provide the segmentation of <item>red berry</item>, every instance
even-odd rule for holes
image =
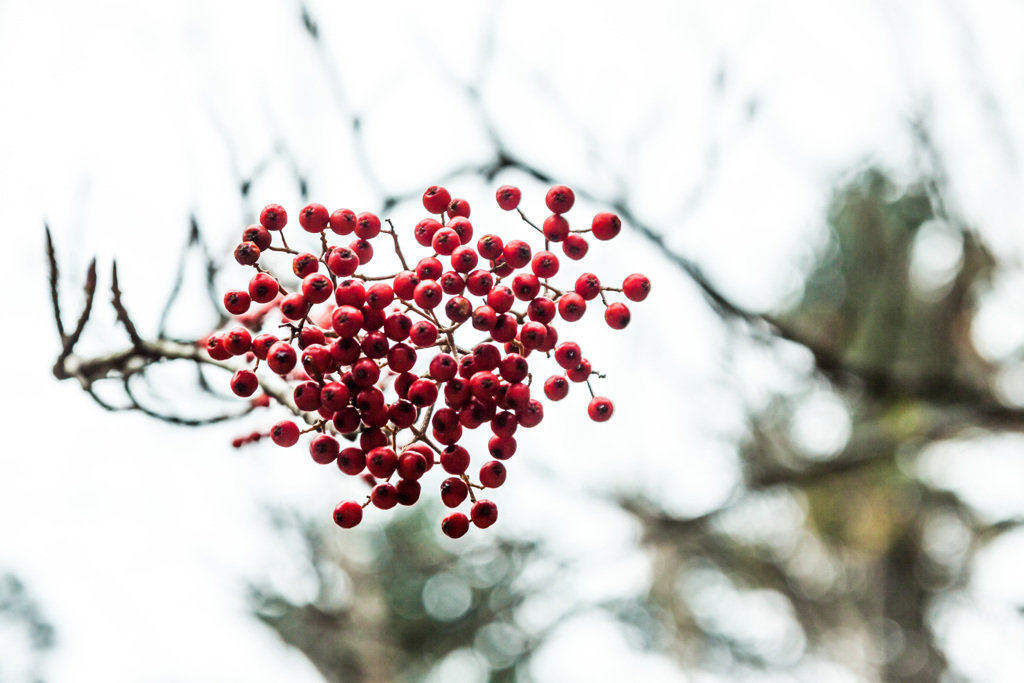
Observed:
[[[316,382],[310,381],[299,383],[293,390],[293,399],[299,410],[306,411],[317,411],[321,406],[321,392],[320,387]]]
[[[441,303],[443,296],[443,291],[440,286],[435,280],[429,279],[423,279],[415,288],[413,298],[416,304],[422,308],[428,310],[432,309]]]
[[[329,220],[329,214],[327,210],[323,205],[312,203],[306,206],[300,211],[299,220],[301,227],[306,231],[312,233],[319,233],[327,228]]]
[[[582,354],[579,345],[574,342],[564,342],[556,347],[554,356],[557,364],[564,369],[568,369],[577,365],[582,358]]]
[[[297,361],[297,355],[295,350],[289,343],[282,341],[278,341],[271,346],[267,355],[267,363],[271,370],[277,374],[281,375],[285,375],[291,371],[295,366]]]
[[[416,503],[420,497],[421,487],[418,481],[406,479],[400,479],[395,486],[397,499],[398,503],[404,506],[410,506]]]
[[[231,290],[224,295],[223,303],[226,310],[233,315],[242,315],[248,310],[251,304],[251,298],[247,292],[240,290]]]
[[[356,255],[360,265],[364,265],[372,259],[374,252],[372,245],[366,239],[359,239],[349,244],[349,247]]]
[[[550,323],[554,318],[557,311],[556,306],[552,300],[545,297],[539,297],[531,301],[527,308],[527,315],[532,321],[544,324]]]
[[[469,526],[469,520],[464,513],[457,512],[449,515],[442,521],[441,528],[444,534],[453,539],[459,539],[467,533]]]
[[[296,276],[300,278],[304,278],[318,271],[319,263],[315,255],[308,253],[301,253],[293,258],[292,269]]]
[[[512,240],[504,246],[502,254],[505,261],[508,266],[513,269],[521,268],[525,266],[530,262],[532,255],[532,251],[530,247],[526,242],[519,240]]]
[[[562,214],[570,210],[574,204],[575,198],[573,191],[565,185],[558,185],[549,189],[545,197],[545,202],[547,206],[553,213]]]
[[[563,253],[569,258],[573,260],[580,260],[585,256],[589,248],[587,241],[581,235],[574,233],[570,233],[562,244]]]
[[[473,523],[479,528],[483,529],[492,525],[497,521],[498,511],[496,504],[491,501],[480,499],[471,507],[471,518]]]
[[[395,486],[389,483],[382,483],[375,486],[371,492],[371,501],[373,505],[380,509],[385,510],[395,507],[398,503],[398,494]]]
[[[237,396],[246,397],[253,395],[258,387],[258,378],[252,371],[245,369],[237,371],[233,376],[230,383],[231,389]]]
[[[419,321],[413,325],[410,331],[410,340],[415,346],[424,347],[430,346],[436,342],[438,334],[437,327],[428,321]]]
[[[234,252],[234,259],[241,265],[254,265],[259,259],[261,252],[260,248],[253,242],[246,242],[239,243]]]
[[[361,308],[366,300],[366,291],[364,286],[359,280],[351,279],[346,279],[339,283],[335,291],[335,300],[338,306],[343,306],[347,305],[357,308]]]
[[[535,399],[531,399],[526,409],[521,411],[517,411],[517,418],[520,425],[525,428],[531,428],[537,426],[542,421],[544,416],[543,405]]]
[[[404,271],[397,274],[393,282],[393,289],[395,293],[401,300],[406,301],[411,300],[414,294],[415,288],[421,280],[413,271]]]
[[[335,247],[330,250],[327,260],[328,269],[336,276],[346,278],[355,273],[359,265],[359,260],[355,253],[350,249],[346,247]]]
[[[552,214],[546,218],[542,225],[542,230],[546,239],[552,242],[562,242],[570,235],[570,228],[569,224],[565,218],[559,214]]]
[[[270,436],[272,441],[279,446],[286,447],[293,446],[298,440],[300,435],[300,431],[298,427],[293,421],[286,420],[278,423],[273,426],[270,431]]]
[[[472,315],[472,305],[469,300],[461,296],[455,296],[448,301],[445,306],[445,314],[453,323],[461,323],[469,319]]]
[[[335,414],[332,423],[337,430],[343,434],[350,434],[356,431],[360,426],[360,414],[355,408],[347,407]]]
[[[279,286],[277,280],[272,276],[267,273],[258,273],[250,280],[248,291],[252,301],[259,303],[268,303],[274,300],[278,296]]]
[[[573,291],[561,297],[558,301],[558,311],[562,318],[568,322],[574,322],[582,318],[586,310],[586,301],[578,294]]]
[[[302,320],[308,313],[310,309],[310,304],[301,293],[297,292],[288,295],[282,299],[279,307],[282,315],[286,319],[295,321]]]
[[[310,453],[314,461],[320,464],[329,464],[334,462],[339,453],[339,442],[331,436],[326,434],[321,434],[314,438],[310,445]]]
[[[456,445],[451,445],[444,449],[440,456],[440,463],[443,469],[450,474],[457,475],[461,475],[466,472],[470,464],[470,454],[464,447]]]
[[[366,462],[366,468],[372,475],[380,479],[387,479],[395,472],[398,466],[398,457],[392,449],[384,446],[374,448],[367,453]]]
[[[339,470],[346,474],[354,476],[362,473],[365,467],[366,461],[364,452],[360,448],[350,447],[340,451],[336,461]]]
[[[450,508],[454,508],[458,506],[467,498],[469,491],[467,484],[461,478],[455,477],[449,477],[442,482],[440,488],[441,498],[444,505]]]
[[[323,302],[330,298],[333,291],[334,287],[330,279],[325,275],[321,273],[314,273],[304,278],[301,286],[301,290],[304,298],[312,304],[318,304]]]
[[[629,324],[631,317],[630,311],[626,305],[620,302],[616,302],[609,305],[605,310],[604,316],[608,325],[614,329],[619,330],[623,329]]]
[[[445,188],[437,186],[430,186],[424,193],[422,199],[423,205],[427,212],[433,214],[441,214],[445,212],[451,202],[451,198],[449,192]]]
[[[645,276],[641,274],[631,274],[625,278],[622,288],[626,297],[632,301],[638,302],[644,300],[650,292],[651,286],[650,280]]]
[[[399,373],[403,373],[411,370],[415,365],[417,357],[416,351],[410,346],[403,343],[398,343],[386,352],[387,362],[390,369],[394,372]],[[379,334],[383,337],[382,333],[372,333]]]
[[[547,398],[552,401],[558,401],[563,399],[568,394],[569,388],[569,383],[565,376],[559,375],[553,375],[546,380],[544,384],[544,392]]]
[[[336,524],[342,528],[348,529],[357,526],[363,518],[363,510],[359,503],[352,501],[344,501],[336,507],[333,514],[333,518]]]
[[[566,370],[566,374],[569,379],[574,382],[581,383],[587,381],[592,373],[591,365],[589,361],[582,358],[578,364]]]
[[[251,347],[251,335],[248,330],[243,327],[236,327],[225,333],[223,337],[224,341],[223,343],[224,347],[231,355],[236,356],[247,353]]]
[[[604,212],[596,214],[592,222],[592,233],[597,240],[610,240],[620,233],[621,227],[621,221],[618,216],[612,213]]]
[[[506,211],[511,211],[517,208],[521,199],[521,191],[517,187],[509,185],[505,185],[498,188],[496,195],[497,202],[500,208]]]
[[[374,214],[369,212],[365,212],[357,215],[356,225],[354,229],[355,234],[360,238],[364,240],[369,240],[378,235],[381,230],[381,220]]]
[[[446,271],[438,281],[442,288],[445,294],[452,295],[461,295],[465,289],[465,279],[459,273],[452,271]]]
[[[267,333],[261,333],[254,338],[251,346],[251,350],[258,359],[265,361],[267,360],[267,355],[271,347],[280,340],[275,335]]]
[[[364,318],[363,314],[361,310],[350,305],[342,305],[333,311],[331,321],[332,327],[335,333],[342,338],[352,338],[362,329]]]
[[[389,421],[398,429],[404,429],[412,425],[415,421],[417,417],[417,411],[414,405],[407,400],[401,399],[390,405],[387,412]]]
[[[597,422],[603,422],[609,420],[613,413],[614,407],[610,399],[600,396],[594,398],[589,402],[588,409],[588,414],[591,419]]]
[[[438,389],[436,384],[430,380],[426,379],[418,379],[409,388],[407,400],[415,406],[420,407],[426,407],[434,404],[438,395]]]
[[[530,273],[519,273],[513,280],[511,288],[516,298],[522,301],[531,301],[539,294],[541,285],[537,275]]]
[[[414,229],[414,237],[418,244],[424,247],[431,247],[433,236],[442,226],[438,221],[432,218],[426,218],[417,223]]]
[[[490,438],[488,442],[488,451],[491,456],[497,460],[506,460],[512,457],[516,451],[517,443],[513,437],[509,436],[499,436],[495,435]]]
[[[462,217],[463,218],[469,218],[471,210],[468,200],[456,198],[451,200],[447,208],[447,213],[450,218]]]
[[[412,321],[407,315],[400,313],[395,313],[388,316],[384,321],[383,330],[386,336],[393,341],[403,341],[408,338],[412,325]]]
[[[425,456],[417,451],[405,450],[398,459],[397,464],[397,473],[402,479],[413,480],[418,480],[427,470],[427,461]]]
[[[536,277],[543,278],[548,278],[553,277],[558,273],[560,264],[556,255],[549,251],[542,251],[534,255],[531,261],[531,268]]]
[[[355,230],[357,217],[350,209],[338,209],[329,216],[329,226],[332,231],[339,235],[346,235],[350,234]]]
[[[489,260],[493,260],[502,256],[503,252],[504,244],[501,238],[495,235],[488,234],[480,238],[477,243],[477,251],[481,257]]]
[[[503,285],[495,285],[487,295],[486,302],[496,313],[506,313],[511,309],[515,301],[515,294],[510,288]]]
[[[242,240],[244,242],[248,241],[253,242],[258,246],[261,252],[267,250],[271,245],[272,237],[269,231],[261,225],[255,224],[248,227],[243,231]]]
[[[466,279],[466,287],[469,293],[474,296],[486,296],[488,292],[492,289],[494,282],[494,277],[490,272],[482,270],[475,270],[468,275]]]
[[[260,224],[269,231],[281,230],[287,223],[287,214],[284,208],[277,204],[269,204],[261,211],[260,218]]]
[[[366,304],[371,308],[375,310],[383,310],[394,301],[394,292],[391,286],[385,282],[376,282],[368,287],[366,298]]]
[[[529,372],[529,367],[528,363],[524,357],[516,353],[511,353],[501,360],[499,366],[502,378],[511,383],[515,383],[520,382],[526,378]]]
[[[601,291],[601,285],[597,276],[592,273],[584,273],[576,280],[575,287],[575,292],[581,296],[584,300],[589,301],[597,297]]]
[[[457,216],[448,223],[447,227],[455,232],[459,237],[460,245],[468,245],[472,238],[473,230],[471,222],[466,217]]]
[[[450,256],[461,244],[461,240],[457,232],[449,228],[445,227],[438,230],[434,235],[431,241],[431,246],[439,255]]]
[[[344,383],[338,382],[329,382],[320,389],[320,401],[322,406],[334,412],[339,411],[347,407],[350,397],[350,392]]]
[[[471,247],[467,245],[463,245],[456,248],[451,255],[451,264],[453,269],[460,273],[468,273],[474,269],[478,263],[478,259],[477,252]]]
[[[487,463],[481,467],[479,475],[480,483],[487,488],[496,488],[501,486],[505,481],[507,474],[507,470],[503,463],[495,460]]]

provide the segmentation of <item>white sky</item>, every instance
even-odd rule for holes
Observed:
[[[78,310],[77,284],[95,253],[101,275],[95,322],[83,350],[120,345],[106,304],[110,260],[117,256],[125,299],[146,334],[153,330],[194,211],[211,245],[226,255],[247,220],[237,198],[235,168],[247,175],[283,142],[307,177],[315,202],[373,210],[380,198],[356,155],[348,117],[360,115],[372,174],[391,191],[418,191],[456,165],[486,159],[487,136],[456,84],[476,77],[481,45],[493,37],[494,62],[481,92],[486,109],[512,150],[568,183],[609,199],[624,186],[638,214],[666,234],[672,247],[697,260],[720,287],[746,306],[769,307],[792,296],[821,237],[822,215],[835,179],[870,161],[910,178],[916,166],[906,122],[925,113],[950,170],[955,202],[1011,269],[982,310],[978,346],[998,358],[1024,345],[1024,304],[1015,272],[1022,255],[1020,154],[1024,119],[1024,8],[1013,2],[676,2],[508,3],[494,8],[494,34],[483,32],[492,10],[488,3],[310,3],[327,48],[322,56],[310,47],[294,4],[269,2],[87,3],[8,0],[0,4],[0,181],[12,298],[0,337],[11,368],[2,403],[7,444],[0,452],[0,569],[19,573],[57,628],[59,646],[44,672],[50,681],[320,680],[313,667],[245,613],[244,581],[265,581],[300,599],[311,585],[294,550],[269,529],[265,507],[274,503],[326,518],[336,501],[359,489],[294,452],[260,446],[238,452],[229,448],[230,438],[270,424],[270,418],[199,430],[178,429],[135,415],[105,413],[74,385],[55,381],[48,372],[58,349],[45,283],[42,219],[50,221],[61,260],[67,324]],[[547,422],[523,439],[500,497],[503,533],[544,533],[571,558],[622,559],[608,577],[590,576],[590,596],[639,592],[645,580],[630,520],[592,501],[592,490],[644,490],[679,512],[700,513],[725,499],[737,469],[729,441],[742,427],[741,405],[721,384],[723,332],[687,280],[636,235],[626,230],[614,245],[595,244],[585,267],[613,279],[641,269],[656,283],[626,332],[612,335],[598,319],[584,319],[572,333],[589,340],[617,410],[610,424],[589,424],[577,389],[562,403],[547,406]],[[960,645],[950,651],[966,672],[988,681],[1016,681],[1024,639],[1006,623],[1020,536],[984,557],[977,588],[990,608],[950,622]],[[929,477],[963,487],[972,500],[1004,501],[995,514],[1022,514],[1020,442],[985,443],[991,470],[962,467],[979,449],[946,450],[929,462]],[[598,644],[613,662],[594,671],[642,670],[650,681],[687,680],[665,660],[637,657],[615,626],[591,621],[562,631],[557,651],[570,656]],[[448,186],[502,232],[519,226],[489,205],[493,189],[466,177]],[[253,204],[300,202],[280,158],[253,187]],[[972,656],[969,618],[1010,638],[988,658]],[[537,659],[537,680],[598,680],[570,669],[549,650]],[[522,185],[526,210],[539,220],[543,187],[512,174],[497,179]],[[787,373],[751,362],[748,390],[773,388]],[[173,317],[183,334],[201,334],[208,319],[184,307]],[[18,655],[0,641],[0,679],[18,665]],[[411,225],[419,211],[399,206],[395,224]],[[453,668],[472,681],[473,666],[453,659]],[[550,529],[549,508],[558,500],[561,524]],[[227,267],[224,288],[244,282]],[[821,680],[810,664],[798,679]]]

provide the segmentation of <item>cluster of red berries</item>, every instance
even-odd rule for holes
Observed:
[[[551,187],[545,198],[551,214],[537,227],[519,210],[520,189],[510,186],[499,187],[496,197],[501,209],[514,211],[544,238],[544,249],[535,253],[527,241],[486,234],[475,240],[468,202],[435,185],[423,194],[423,206],[432,216],[418,222],[411,233],[417,243],[432,252],[410,267],[401,248],[397,231],[372,214],[308,204],[299,214],[301,229],[320,236],[320,255],[289,249],[282,230],[288,222],[285,209],[273,203],[262,210],[259,223],[246,228],[234,255],[238,263],[257,269],[246,290],[227,291],[223,306],[244,325],[209,336],[205,347],[214,360],[243,356],[253,367],[236,371],[229,384],[236,395],[250,398],[260,386],[256,372],[261,363],[292,384],[294,407],[312,425],[303,431],[290,419],[272,426],[268,436],[279,446],[294,446],[303,434],[314,433],[308,448],[316,463],[335,464],[345,474],[363,476],[373,488],[365,502],[343,501],[334,510],[334,521],[344,529],[358,525],[368,504],[383,509],[413,504],[420,498],[420,478],[437,464],[449,475],[440,485],[441,502],[453,509],[470,499],[470,515],[455,511],[442,521],[443,532],[454,539],[466,534],[471,522],[482,529],[497,521],[497,506],[491,501],[477,498],[474,490],[496,489],[506,480],[505,462],[516,452],[516,429],[535,427],[544,418],[543,404],[534,396],[530,354],[550,356],[564,371],[543,381],[543,394],[554,402],[566,397],[571,383],[585,383],[590,391],[589,416],[600,423],[612,417],[613,403],[593,393],[589,380],[594,372],[577,342],[558,342],[555,317],[573,323],[586,313],[588,302],[601,298],[606,323],[615,330],[628,326],[631,312],[623,302],[608,303],[606,292],[620,293],[633,302],[645,299],[651,286],[647,276],[629,274],[619,287],[605,287],[594,273],[579,274],[572,289],[562,290],[549,283],[562,266],[550,243],[561,243],[564,255],[574,261],[585,257],[589,246],[584,234],[608,241],[620,233],[621,221],[614,213],[597,213],[589,228],[572,230],[565,216],[576,200],[568,186]],[[493,434],[487,443],[491,460],[478,468],[478,483],[469,478],[471,455],[459,442],[465,432],[486,424]],[[388,275],[367,275],[358,271],[374,257],[374,238],[387,234],[404,269]],[[259,261],[269,251],[291,255],[293,273],[302,283],[291,293]],[[284,336],[260,331],[268,314],[278,311]],[[356,238],[346,246],[329,246],[328,233]],[[471,329],[484,337],[470,345],[456,340]],[[256,433],[238,441],[238,446],[259,439]],[[353,444],[343,449],[337,437],[341,434]]]

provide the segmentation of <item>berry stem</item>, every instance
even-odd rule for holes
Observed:
[[[543,230],[535,224],[528,219],[522,210],[517,207],[516,210],[524,222],[525,222],[529,225],[542,234],[543,234]]]
[[[395,229],[391,219],[385,219],[391,229],[381,231],[392,236],[395,247],[395,252],[398,256],[404,270],[408,271],[410,269],[406,261],[400,246],[397,232]]]

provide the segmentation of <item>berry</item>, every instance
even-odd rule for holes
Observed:
[[[461,244],[461,240],[457,232],[449,228],[445,227],[438,230],[434,235],[431,241],[431,246],[439,255],[450,256]]]
[[[531,301],[527,308],[527,315],[532,321],[544,324],[550,323],[554,319],[557,309],[553,301],[545,297],[539,297]]]
[[[350,249],[346,247],[336,247],[330,250],[327,260],[327,266],[331,273],[338,277],[346,278],[355,273],[359,265],[359,260],[355,253]]]
[[[358,215],[356,221],[356,225],[354,229],[355,234],[363,240],[369,240],[378,235],[381,231],[381,220],[374,214],[369,212],[365,212]]]
[[[573,260],[580,260],[585,256],[589,248],[587,241],[580,235],[573,233],[566,237],[562,247],[564,255]]]
[[[535,399],[531,399],[526,409],[521,411],[517,411],[517,418],[520,425],[525,428],[531,428],[537,426],[544,418],[543,405]]]
[[[299,220],[301,227],[306,231],[310,233],[319,233],[327,228],[329,220],[329,214],[327,210],[323,205],[312,203],[306,206],[300,211]]]
[[[398,457],[392,449],[384,446],[374,448],[367,453],[366,462],[366,468],[372,475],[380,479],[386,479],[392,476],[398,467]]]
[[[473,523],[479,528],[483,529],[491,526],[497,521],[498,511],[496,504],[491,501],[480,499],[471,507],[471,518]]]
[[[650,280],[645,276],[641,274],[631,274],[625,278],[622,288],[625,295],[629,300],[636,302],[643,301],[649,293],[651,288]]]
[[[349,248],[354,252],[358,259],[360,265],[364,265],[372,259],[374,251],[372,246],[366,239],[360,239],[350,243]]]
[[[409,388],[407,400],[415,406],[420,407],[425,407],[433,405],[437,398],[438,394],[438,389],[436,384],[430,380],[426,379],[417,379]]]
[[[246,397],[253,395],[258,387],[258,377],[250,370],[243,369],[237,371],[233,376],[230,383],[231,389],[237,396]]]
[[[424,279],[415,287],[413,298],[416,304],[422,308],[428,310],[432,309],[441,303],[443,296],[443,292],[440,286],[436,281],[429,279]]]
[[[374,360],[363,358],[352,364],[351,377],[352,381],[358,386],[364,388],[374,385],[378,380],[380,376],[380,370]]]
[[[519,273],[513,280],[511,288],[516,298],[522,301],[531,301],[539,294],[541,285],[537,275],[530,273]]]
[[[619,234],[621,227],[621,221],[617,215],[605,212],[602,212],[595,215],[592,224],[592,233],[595,238],[599,240],[610,240]]]
[[[329,226],[332,231],[339,235],[345,235],[352,234],[355,229],[357,219],[355,213],[348,209],[338,209],[329,216]]]
[[[304,296],[300,293],[296,292],[288,295],[282,299],[279,307],[282,315],[286,319],[295,321],[302,320],[309,313],[310,305]]]
[[[473,230],[471,222],[466,217],[457,216],[448,223],[447,227],[455,232],[458,236],[461,245],[468,245],[472,238]]]
[[[427,247],[431,246],[434,234],[442,227],[441,223],[432,218],[426,218],[417,223],[414,229],[414,238],[420,246]]]
[[[552,242],[563,242],[570,235],[570,226],[564,217],[559,214],[552,214],[545,219],[542,225],[542,230],[546,239]]]
[[[312,304],[317,304],[322,303],[330,298],[334,288],[330,279],[322,273],[314,273],[304,278],[301,287],[302,295]]]
[[[592,373],[591,365],[589,361],[582,358],[578,364],[566,370],[566,375],[571,381],[579,383],[587,381]]]
[[[545,197],[545,202],[548,209],[557,214],[563,214],[569,211],[573,206],[575,199],[573,191],[569,188],[563,185],[560,185],[550,188]]]
[[[521,191],[517,187],[509,185],[505,185],[498,188],[496,195],[497,202],[500,208],[506,211],[511,211],[517,208],[521,199]]]
[[[453,539],[458,539],[465,535],[469,527],[469,521],[465,514],[457,512],[449,515],[442,521],[441,528],[443,533],[447,536]]]
[[[250,281],[248,288],[249,295],[252,301],[259,303],[268,303],[272,301],[277,297],[279,289],[279,285],[276,279],[272,276],[266,273],[257,273]]]
[[[489,462],[482,466],[479,473],[480,483],[487,488],[499,488],[504,482],[507,475],[507,470],[503,463],[495,460]]]
[[[397,464],[397,472],[400,478],[408,480],[418,480],[427,470],[427,461],[425,456],[417,451],[405,450],[398,459]]]
[[[395,486],[398,503],[404,506],[410,506],[416,503],[420,497],[421,487],[418,481],[406,479],[400,479]]]
[[[347,529],[352,528],[358,525],[362,519],[363,513],[362,507],[356,501],[344,501],[337,506],[334,511],[333,516],[334,521],[339,527]]]
[[[445,188],[437,186],[430,186],[424,193],[422,199],[423,205],[427,212],[433,214],[441,214],[445,212],[451,202],[451,198],[449,192]]]
[[[269,204],[261,211],[260,218],[260,224],[269,231],[275,231],[283,229],[287,223],[287,214],[284,208],[277,204]]]
[[[574,322],[579,320],[584,314],[586,310],[586,301],[577,293],[571,292],[561,297],[558,301],[558,311],[562,318],[568,322]]]
[[[295,445],[298,441],[300,435],[300,431],[298,427],[293,421],[287,420],[276,423],[271,429],[270,434],[271,440],[279,446],[288,447]]]
[[[521,268],[525,266],[530,262],[532,255],[532,251],[530,247],[526,242],[519,240],[512,240],[504,246],[502,255],[506,263],[510,268],[515,269]]]
[[[371,492],[371,501],[373,505],[380,509],[385,510],[395,507],[398,503],[398,494],[395,486],[389,483],[382,483],[375,486]]]
[[[504,244],[501,238],[492,234],[488,234],[480,238],[477,243],[477,251],[481,257],[489,260],[493,260],[502,256],[503,252]]]
[[[568,369],[577,365],[582,358],[582,354],[579,345],[573,342],[565,342],[556,346],[555,353],[555,360],[558,365],[564,369]]]
[[[278,341],[273,344],[268,351],[267,356],[267,363],[271,370],[277,374],[281,375],[285,375],[291,371],[295,366],[297,362],[297,354],[295,350],[289,343],[282,341]]]
[[[269,231],[261,225],[256,224],[248,226],[244,232],[243,230],[242,239],[243,242],[249,241],[254,243],[260,248],[261,252],[267,250],[271,245],[272,241],[272,237]]]
[[[248,330],[243,327],[235,327],[223,335],[223,343],[224,347],[231,355],[236,356],[247,353],[251,347],[251,336]]]
[[[447,215],[453,219],[458,217],[467,218],[470,216],[471,210],[468,200],[456,198],[451,200],[447,208]]]
[[[427,321],[419,321],[413,325],[410,331],[410,339],[416,346],[423,347],[430,346],[436,342],[438,334],[436,326]]]
[[[346,474],[354,476],[362,473],[365,468],[366,460],[364,452],[360,448],[350,447],[340,451],[336,461],[339,470]]]
[[[330,435],[322,434],[314,438],[310,445],[310,453],[314,461],[320,464],[329,464],[334,462],[339,454],[339,442]]]
[[[516,451],[517,443],[513,437],[509,436],[505,437],[495,435],[490,438],[488,442],[488,453],[497,460],[506,460],[512,457]]]
[[[553,375],[546,380],[544,384],[544,392],[547,398],[552,401],[558,401],[563,399],[568,394],[569,388],[569,383],[565,376],[559,375]]]
[[[241,265],[252,265],[258,262],[261,252],[260,248],[253,242],[247,241],[239,244],[234,251],[234,259]]]
[[[298,384],[293,391],[293,399],[299,410],[306,411],[317,411],[321,406],[321,392],[320,387],[316,382],[309,381]]]
[[[581,296],[584,300],[589,301],[597,297],[601,291],[601,286],[598,277],[592,273],[584,273],[576,280],[575,287],[575,292]]]
[[[457,475],[461,475],[466,472],[470,464],[470,454],[463,446],[452,445],[443,450],[440,456],[440,463],[443,469],[450,474]]]
[[[395,297],[393,289],[390,285],[385,282],[378,282],[373,284],[368,288],[366,296],[366,304],[371,308],[375,310],[383,310],[393,302]]]
[[[449,477],[442,482],[440,488],[441,499],[444,505],[450,508],[458,507],[467,497],[469,492],[468,486],[461,478],[455,477]]]
[[[338,382],[329,382],[320,389],[320,405],[334,412],[340,411],[346,407],[350,399],[350,392],[344,383]]]
[[[302,253],[293,258],[292,267],[294,273],[297,277],[302,278],[317,272],[319,267],[319,262],[314,254],[306,253]]]
[[[511,309],[515,301],[515,295],[511,288],[501,285],[495,285],[487,295],[486,302],[496,313],[506,313]]]
[[[481,270],[477,270],[470,273],[466,279],[466,287],[469,293],[474,296],[486,296],[493,286],[494,279],[491,273]]]
[[[280,340],[274,335],[267,333],[261,333],[254,338],[251,346],[251,350],[258,359],[265,361],[267,360],[267,355],[271,347]]]
[[[631,315],[627,305],[617,302],[609,305],[605,310],[604,316],[607,324],[612,328],[618,330],[623,329],[630,323]]]
[[[477,253],[473,248],[466,245],[458,246],[452,253],[451,258],[452,269],[460,273],[468,273],[477,267],[478,261]]]
[[[597,422],[603,422],[608,420],[613,415],[614,407],[610,399],[599,396],[592,399],[588,405],[588,414],[591,419]]]

